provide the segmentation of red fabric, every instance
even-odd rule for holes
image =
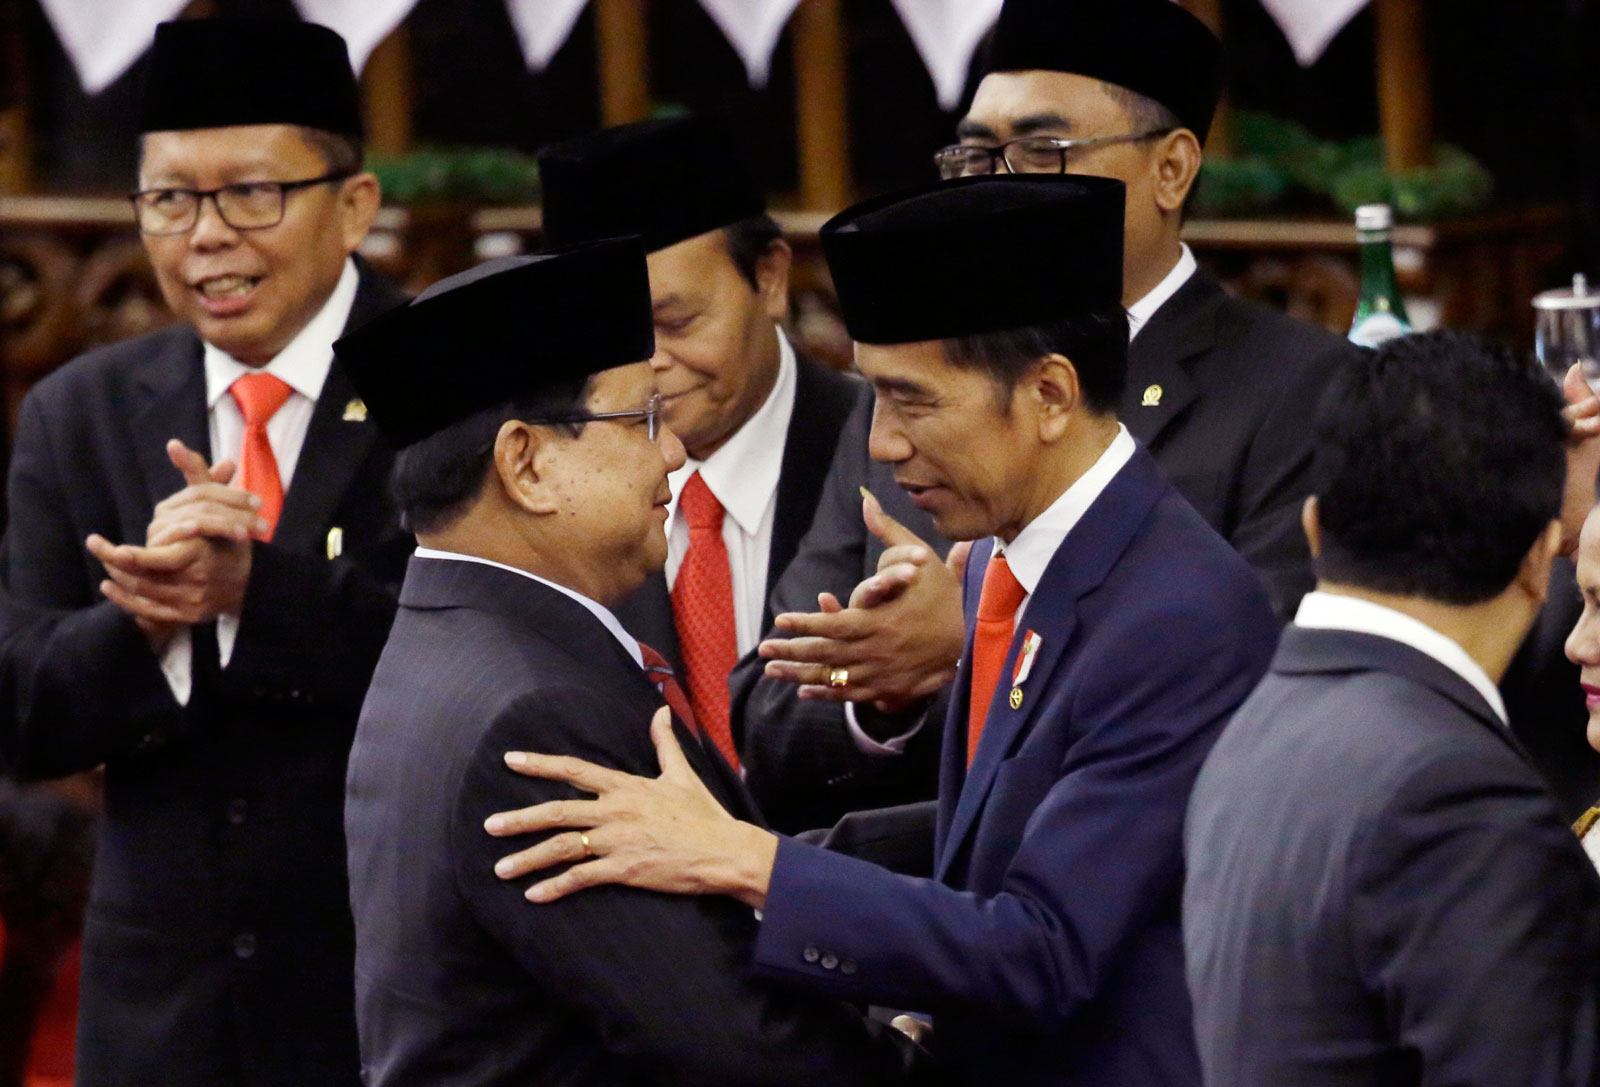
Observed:
[[[267,423],[294,392],[289,385],[271,374],[258,372],[241,376],[231,385],[229,391],[239,408],[246,424],[235,484],[261,497],[263,502],[259,515],[268,522],[269,529],[258,537],[269,541],[281,513],[284,496],[278,466],[267,435]]]
[[[717,746],[732,767],[739,768],[738,754],[731,735],[728,677],[738,660],[731,568],[722,533],[724,510],[698,472],[692,475],[679,498],[678,509],[689,525],[690,544],[676,576],[671,595],[674,617],[687,677],[688,696],[701,730]]]
[[[994,555],[987,566],[981,592],[973,642],[967,761],[969,767],[976,751],[990,704],[997,686],[1014,631],[1015,614],[1028,594],[1011,572],[1004,555]]]
[[[64,957],[54,984],[40,1011],[33,1038],[30,1059],[25,1078],[26,1087],[72,1087],[75,1063],[75,1043],[81,958],[81,944],[74,944]]]
[[[691,704],[681,685],[677,682],[674,671],[662,655],[651,647],[643,643],[638,643],[647,673],[661,691],[669,708],[693,735],[699,739],[701,732]]]

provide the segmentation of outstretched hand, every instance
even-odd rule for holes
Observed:
[[[620,884],[673,894],[727,894],[759,909],[764,902],[777,846],[776,835],[731,817],[694,773],[675,737],[669,710],[662,707],[650,724],[661,770],[657,778],[644,778],[570,757],[521,752],[506,753],[506,765],[521,774],[564,783],[594,795],[594,799],[553,801],[491,816],[484,825],[489,834],[502,837],[552,830],[560,831],[536,845],[503,858],[494,866],[498,877],[510,880],[559,865],[572,865],[563,872],[530,887],[524,894],[531,902],[548,903],[595,885]]]
[[[941,562],[930,546],[884,512],[875,497],[863,488],[863,516],[866,527],[886,545],[875,574],[857,585],[846,607],[829,593],[819,594],[817,613],[785,613],[775,618],[775,626],[790,637],[770,638],[759,645],[758,654],[767,660],[765,675],[799,685],[799,698],[813,700],[872,702],[884,713],[898,713],[935,694],[954,677],[964,638],[958,566],[965,562],[966,550],[958,545],[948,562]],[[844,681],[829,684],[830,674]]]

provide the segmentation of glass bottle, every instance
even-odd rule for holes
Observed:
[[[1357,345],[1374,348],[1386,341],[1411,332],[1412,328],[1396,283],[1390,235],[1393,224],[1393,210],[1386,203],[1360,206],[1355,214],[1360,248],[1361,276],[1360,294],[1355,316],[1348,338]]]

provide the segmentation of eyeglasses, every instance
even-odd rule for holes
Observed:
[[[166,188],[143,190],[130,194],[139,230],[146,235],[167,236],[187,233],[196,226],[203,200],[211,198],[222,221],[235,230],[257,230],[277,226],[283,220],[287,197],[291,192],[318,185],[339,182],[355,175],[349,171],[338,171],[305,180],[244,182],[209,190]]]
[[[1169,135],[1175,128],[1160,128],[1144,132],[1070,139],[1050,137],[1025,137],[994,147],[960,144],[943,147],[932,158],[943,180],[962,177],[997,173],[1001,162],[1012,174],[1042,174],[1065,173],[1069,155],[1094,147],[1142,141]]]
[[[571,423],[580,423],[598,421],[619,421],[635,419],[645,419],[647,424],[647,434],[650,441],[655,442],[661,430],[662,398],[658,394],[652,396],[644,409],[627,411],[597,413],[579,412],[527,421],[542,424]]]

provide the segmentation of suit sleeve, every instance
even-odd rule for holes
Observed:
[[[1600,893],[1592,868],[1540,782],[1470,750],[1451,750],[1421,761],[1399,785],[1358,846],[1353,914],[1361,972],[1403,1048],[1420,1055],[1422,1085],[1523,1085],[1537,1087],[1590,1083],[1598,1073],[1595,1038],[1600,1037]]]
[[[502,763],[505,750],[534,749],[616,763],[579,739],[592,722],[625,719],[623,707],[595,692],[572,688],[542,692],[537,703],[521,702],[503,712],[479,744],[460,787],[453,822],[454,865],[459,889],[481,926],[538,981],[567,1002],[589,1012],[608,1049],[660,1070],[661,1082],[692,1084],[891,1084],[905,1081],[903,1042],[838,1001],[786,994],[748,976],[748,954],[756,923],[752,911],[727,898],[666,896],[624,887],[601,887],[549,905],[530,905],[521,894],[532,881],[502,882],[493,873],[494,862],[514,844],[488,836],[482,823],[494,811],[577,795],[567,787],[515,775]]]
[[[1288,370],[1295,378],[1285,385],[1250,444],[1234,498],[1236,515],[1229,541],[1261,576],[1280,624],[1291,621],[1301,599],[1314,585],[1308,545],[1300,524],[1304,500],[1317,489],[1311,433],[1322,393],[1337,368],[1350,363],[1355,349],[1341,343]]]
[[[767,976],[808,984],[839,995],[900,1007],[967,1010],[1016,1018],[1042,1031],[1057,1030],[1096,996],[1132,935],[1174,904],[1181,878],[1181,826],[1194,778],[1219,728],[1264,671],[1271,645],[1231,635],[1193,636],[1231,626],[1182,608],[1154,610],[1082,663],[1081,674],[1094,677],[1072,696],[1071,718],[1084,729],[1059,766],[1025,754],[1003,764],[991,798],[995,803],[1011,778],[1025,796],[1035,794],[1040,780],[1055,781],[1029,819],[998,893],[989,898],[929,880],[893,875],[865,862],[787,841],[780,844],[756,951],[756,968]],[[1130,674],[1127,661],[1149,661],[1154,655],[1164,666]],[[1184,630],[1186,637],[1152,645],[1167,630]]]
[[[224,697],[302,700],[308,698],[353,715],[358,712],[397,610],[396,588],[350,562],[288,552],[271,544],[255,544],[251,572],[240,617],[239,633],[231,661],[220,673],[219,688]]]
[[[848,732],[841,704],[799,700],[795,685],[764,677],[764,661],[753,652],[740,662],[730,677],[732,711],[745,739],[741,757],[747,784],[772,827],[788,834],[830,825],[846,811],[911,802],[934,795],[940,736],[936,718],[917,732],[899,757],[870,756],[860,751]],[[771,614],[815,611],[817,595],[826,590],[844,601],[859,582],[874,572],[881,546],[869,534],[862,519],[860,486],[870,485],[889,514],[926,538],[934,539],[925,515],[908,502],[886,474],[871,472],[866,445],[873,400],[868,392],[861,397],[842,431],[840,446],[823,487],[812,525],[771,596]]]
[[[5,668],[10,678],[10,694],[4,707],[4,749],[17,774],[29,778],[52,778],[87,769],[127,753],[157,747],[183,731],[187,717],[172,697],[157,660],[132,619],[91,591],[83,540],[71,520],[64,481],[72,467],[70,452],[58,445],[57,430],[37,389],[22,404],[8,485],[9,520],[3,548],[5,586],[10,595],[0,613]]]

